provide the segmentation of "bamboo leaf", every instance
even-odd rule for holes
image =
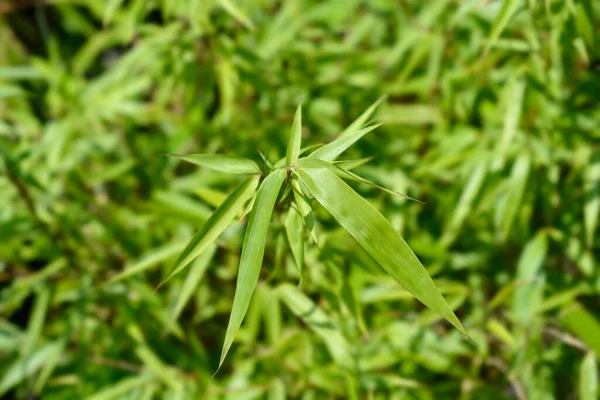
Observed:
[[[303,219],[304,225],[308,231],[315,244],[319,245],[318,244],[316,233],[316,229],[314,216],[311,205],[311,201],[309,197],[303,191],[302,187],[298,183],[298,182],[295,178],[292,183],[294,198],[299,211]]]
[[[580,304],[576,302],[564,307],[561,313],[561,322],[568,328],[588,346],[593,351],[594,351],[597,358],[600,353],[600,324],[594,316]]]
[[[282,284],[278,289],[280,295],[283,301],[286,305],[295,315],[303,320],[308,326],[312,330],[323,339],[334,360],[339,364],[348,367],[352,367],[353,363],[350,344],[333,323],[327,314],[322,310],[309,298],[305,295],[297,288],[289,284]]]
[[[518,8],[520,4],[520,0],[502,0],[502,7],[496,20],[492,28],[491,32],[490,37],[487,44],[485,50],[486,54],[489,50],[495,43],[505,29],[508,24],[510,20],[514,15]]]
[[[371,117],[376,109],[387,96],[383,95],[370,106],[339,135],[338,138],[339,139],[352,135],[355,132],[361,129],[367,122]]]
[[[536,307],[539,307],[541,300],[541,287],[535,280],[539,270],[543,264],[547,254],[548,246],[547,233],[542,231],[537,234],[525,247],[517,265],[517,280],[518,286],[514,294],[513,311],[517,321],[525,325],[531,318]]]
[[[531,160],[527,154],[519,156],[512,168],[511,172],[509,188],[506,199],[503,216],[500,225],[500,236],[503,241],[507,238],[518,213],[525,191],[526,184],[528,179]]]
[[[172,156],[193,164],[215,170],[221,172],[236,174],[256,174],[261,172],[257,164],[253,161],[249,159],[237,156],[214,154],[191,154],[185,155],[169,154]]]
[[[151,374],[144,374],[123,379],[113,385],[110,386],[93,395],[86,398],[86,400],[111,400],[117,398],[128,393],[133,389],[146,385],[151,382],[153,378]]]
[[[193,237],[180,256],[175,265],[173,270],[170,274],[161,284],[163,284],[184,268],[195,258],[203,252],[209,245],[213,243],[226,228],[240,211],[245,202],[254,194],[258,181],[258,175],[247,179],[240,184],[225,200],[214,212],[206,222]]]
[[[588,352],[585,356],[581,364],[579,382],[579,400],[594,400],[598,398],[598,372],[596,356],[593,352]]]
[[[423,266],[402,237],[398,234],[387,220],[367,201],[360,196],[332,172],[324,168],[299,168],[296,172],[302,181],[308,188],[310,192],[357,241],[386,271],[420,301],[444,317],[458,329],[467,336],[466,331]]]
[[[285,227],[286,233],[292,254],[297,267],[301,275],[304,263],[304,246],[303,223],[302,216],[295,203],[289,208],[285,222]]]
[[[308,157],[320,159],[326,161],[333,161],[343,152],[365,135],[380,126],[382,124],[376,124],[347,134],[342,137],[341,136],[332,142],[325,145],[312,152]]]
[[[173,322],[177,320],[181,312],[191,297],[195,289],[202,278],[206,270],[213,258],[216,251],[216,246],[211,245],[201,254],[200,254],[191,267],[180,290],[177,302],[172,312],[171,319]]]
[[[366,157],[361,159],[353,160],[346,160],[336,161],[332,163],[335,164],[335,165],[347,171],[349,171],[365,164],[372,160],[375,157]]]
[[[9,367],[4,370],[0,382],[0,397],[9,390],[27,378],[30,377],[60,349],[60,342],[55,342],[46,344],[38,350],[33,352],[31,355],[20,359],[16,361]]]
[[[250,216],[244,239],[232,309],[219,364],[221,366],[231,346],[245,316],[254,290],[257,283],[263,258],[269,224],[277,196],[286,175],[286,170],[280,169],[272,172],[261,184],[256,195],[256,200]]]
[[[185,245],[184,241],[175,241],[150,252],[134,262],[126,266],[124,270],[110,279],[106,284],[111,284],[120,281],[149,269],[166,260],[174,256],[183,250]]]
[[[302,109],[301,105],[298,105],[290,134],[286,155],[286,165],[289,166],[293,165],[298,159],[300,151],[301,142],[302,124]]]
[[[592,248],[597,227],[598,220],[600,213],[600,151],[596,150],[591,156],[589,164],[586,167],[584,174],[584,195],[585,199],[584,212],[584,223],[586,236],[586,240],[588,247]]]
[[[235,19],[237,20],[249,29],[249,30],[254,31],[255,29],[254,25],[250,19],[240,10],[238,6],[234,4],[233,0],[217,0],[221,7]]]
[[[484,181],[487,170],[487,166],[485,162],[480,162],[474,169],[461,195],[457,205],[454,210],[451,218],[445,229],[441,242],[445,245],[450,245],[456,238],[467,216],[472,209],[472,205]]]
[[[413,200],[419,202],[418,200],[404,194],[393,191],[368,180],[350,171],[345,170],[337,165],[322,160],[316,159],[304,158],[298,161],[299,166],[311,168],[325,168],[336,174],[338,176],[343,179],[347,179],[367,185],[383,191],[396,197]]]

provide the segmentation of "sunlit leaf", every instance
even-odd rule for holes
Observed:
[[[288,211],[285,222],[285,228],[288,241],[297,267],[301,275],[304,264],[304,246],[303,223],[302,216],[295,203]]]
[[[347,340],[340,332],[333,323],[330,318],[305,295],[297,288],[289,284],[283,284],[278,289],[281,297],[286,306],[298,317],[302,319],[308,326],[312,330],[320,336],[325,342],[329,351],[334,359],[340,364],[347,367],[352,367],[354,363],[352,357],[351,348]]]
[[[579,386],[579,399],[584,400],[594,400],[598,398],[598,375],[597,360],[596,356],[593,352],[589,352],[584,357],[580,367]]]
[[[214,212],[202,227],[198,231],[183,251],[176,263],[172,271],[163,283],[167,281],[184,268],[195,258],[199,255],[211,245],[227,227],[239,212],[246,201],[254,194],[259,178],[257,176],[245,179],[225,200]]]
[[[298,159],[300,151],[302,130],[302,109],[301,105],[298,105],[295,116],[292,126],[286,154],[286,165],[289,166],[293,165]]]
[[[330,171],[324,168],[299,168],[296,173],[312,194],[379,264],[395,279],[418,299],[426,305],[442,315],[458,329],[466,335],[465,330],[418,259],[401,236],[397,233],[386,219],[368,202],[361,197],[338,177]]]
[[[342,137],[339,137],[334,141],[323,146],[311,153],[308,157],[320,159],[326,161],[333,161],[343,152],[361,138],[368,133],[380,126],[382,124],[377,124],[347,134]]]
[[[263,259],[265,248],[268,228],[276,199],[282,184],[286,176],[286,170],[279,169],[271,173],[261,184],[256,195],[256,200],[250,216],[244,239],[238,272],[236,287],[231,314],[219,363],[219,367],[223,362],[232,344],[247,311],[254,290],[257,283]]]
[[[236,174],[255,174],[260,173],[260,170],[254,161],[242,157],[226,155],[210,154],[197,154],[179,155],[173,154],[172,156],[193,164],[208,168],[222,172]]]

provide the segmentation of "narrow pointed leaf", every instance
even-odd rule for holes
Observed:
[[[588,352],[585,356],[581,364],[580,370],[579,387],[579,399],[584,400],[594,400],[598,398],[598,371],[596,357],[593,352]]]
[[[144,374],[122,379],[113,385],[109,386],[92,396],[86,398],[86,400],[111,400],[117,398],[130,392],[134,389],[148,384],[155,378],[150,374]]]
[[[357,131],[354,131],[342,137],[339,137],[332,142],[316,150],[307,157],[320,159],[326,161],[333,161],[343,152],[368,133],[382,125],[380,124],[376,124]]]
[[[600,323],[592,313],[585,308],[580,303],[574,302],[565,306],[560,313],[560,319],[563,325],[567,327],[570,330],[593,351],[595,352],[596,357],[600,356]]]
[[[359,159],[353,160],[347,160],[335,161],[334,164],[339,167],[345,170],[349,171],[353,169],[361,166],[367,163],[373,159],[374,157],[370,156],[372,157],[367,157]]]
[[[34,352],[29,356],[17,360],[10,366],[3,370],[3,374],[0,378],[0,396],[6,393],[6,392],[26,379],[32,377],[35,372],[41,368],[60,346],[61,345],[57,342],[46,344],[42,347]]]
[[[482,186],[486,176],[487,170],[487,165],[484,161],[476,165],[464,188],[457,205],[454,210],[449,222],[446,227],[443,235],[441,241],[445,245],[450,245],[456,238],[461,229],[464,222],[472,208],[473,203]]]
[[[291,131],[286,154],[286,165],[289,166],[293,165],[298,159],[300,151],[301,142],[302,120],[302,110],[301,105],[298,105]]]
[[[490,37],[485,49],[486,54],[489,50],[495,43],[505,29],[508,23],[518,9],[521,0],[502,0],[502,7],[494,24],[491,32]]]
[[[184,268],[195,258],[203,252],[208,246],[214,242],[227,227],[239,212],[245,202],[254,194],[258,181],[258,176],[254,176],[243,181],[225,200],[214,212],[208,220],[198,231],[183,251],[176,263],[174,269],[161,285],[163,284]]]
[[[387,272],[414,296],[424,304],[440,314],[459,330],[466,335],[466,331],[419,260],[404,240],[393,228],[383,215],[332,172],[324,168],[298,168],[297,174],[312,194],[357,241]]]
[[[296,204],[293,204],[288,211],[285,222],[285,228],[287,237],[293,257],[297,267],[301,275],[304,262],[304,246],[303,223],[302,216]]]
[[[193,164],[222,172],[236,174],[256,174],[261,172],[257,164],[253,161],[246,158],[235,156],[215,154],[199,154],[179,155],[173,154],[172,156]]]
[[[318,246],[314,216],[311,205],[311,200],[303,191],[303,189],[295,178],[292,183],[294,198],[299,211],[303,219],[304,224],[314,242]]]
[[[180,252],[185,248],[185,241],[175,241],[150,252],[134,262],[126,266],[124,270],[110,279],[106,284],[111,284],[125,279],[149,269],[174,256]]]
[[[234,0],[218,0],[218,2],[222,8],[234,18],[251,31],[255,31],[255,27],[251,20],[243,13],[235,3]]]
[[[386,95],[382,96],[375,102],[366,110],[355,120],[338,136],[338,139],[348,136],[357,131],[361,129],[367,122],[373,114],[376,109],[386,97]]]
[[[335,164],[330,163],[322,160],[316,159],[304,158],[299,161],[298,165],[302,167],[313,168],[326,168],[341,178],[350,180],[370,186],[383,191],[396,197],[400,198],[413,200],[419,202],[421,202],[402,193],[396,192],[379,185],[364,178],[350,171],[344,169]]]
[[[250,213],[254,205],[255,200],[256,198],[255,193],[250,200],[248,202],[246,206],[242,212],[239,219],[240,222]]]
[[[541,231],[526,245],[519,259],[517,267],[517,288],[514,295],[513,308],[515,319],[525,326],[531,319],[535,310],[541,303],[541,287],[536,280],[537,273],[546,259],[548,248],[547,232]]]
[[[584,172],[584,224],[586,236],[586,241],[589,248],[593,247],[595,235],[600,214],[600,150],[596,150],[592,155],[589,163]]]
[[[202,278],[207,268],[212,260],[216,250],[216,246],[212,245],[198,257],[192,265],[180,290],[177,302],[173,310],[171,317],[171,321],[175,321],[178,319],[179,315],[191,297],[198,284]],[[167,329],[171,329],[171,323]]]
[[[299,157],[306,153],[310,152],[324,146],[324,144],[322,143],[306,146],[300,149],[299,153]],[[275,169],[284,167],[286,164],[286,157],[281,157],[275,164],[271,165],[271,169]]]
[[[236,286],[231,314],[220,359],[219,366],[221,366],[231,346],[245,316],[254,290],[257,283],[264,254],[268,228],[278,194],[287,172],[281,169],[273,172],[263,181],[256,195],[256,199],[245,234],[240,261]]]
[[[305,324],[325,341],[326,345],[334,360],[341,365],[351,367],[353,364],[349,342],[345,338],[326,313],[322,310],[309,298],[293,285],[287,284],[282,284],[278,289],[282,300],[285,304],[295,315],[303,320]]]

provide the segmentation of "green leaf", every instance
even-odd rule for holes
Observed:
[[[333,164],[347,171],[349,171],[365,164],[372,160],[374,157],[370,156],[372,157],[367,157],[359,159],[353,160],[346,160],[334,161]]]
[[[250,216],[243,243],[232,310],[220,359],[219,366],[221,366],[231,346],[245,316],[254,290],[257,283],[264,254],[268,228],[275,203],[282,184],[286,176],[286,170],[280,169],[272,172],[261,184],[256,195],[256,200]]]
[[[352,135],[357,131],[359,131],[367,122],[373,114],[376,109],[386,97],[386,95],[383,95],[377,100],[355,120],[338,136],[338,140],[339,139]]]
[[[201,254],[200,254],[191,267],[186,277],[182,287],[180,288],[177,302],[171,315],[171,319],[173,322],[177,320],[181,312],[191,297],[195,289],[200,281],[213,258],[216,251],[216,246],[211,245]]]
[[[504,207],[504,212],[500,224],[500,236],[503,241],[507,239],[510,233],[513,224],[518,214],[525,191],[526,185],[528,179],[530,166],[531,162],[530,157],[526,154],[521,154],[514,164],[510,174],[508,193],[507,191]]]
[[[166,365],[148,346],[140,346],[135,349],[136,356],[143,362],[146,367],[154,373],[156,379],[160,379],[163,383],[174,391],[178,396],[178,398],[184,398],[184,389],[183,382],[178,375],[175,369]]]
[[[489,50],[495,43],[505,29],[508,23],[513,16],[517,10],[520,4],[520,0],[502,0],[502,7],[496,20],[494,24],[487,44],[484,52],[487,53]]]
[[[342,137],[341,136],[332,142],[327,144],[311,153],[308,157],[320,159],[326,161],[333,161],[343,152],[361,138],[368,133],[382,125],[380,124],[376,124],[357,131],[350,132]]]
[[[297,161],[299,156],[301,143],[302,125],[302,109],[301,105],[298,105],[292,127],[288,144],[286,155],[286,165],[291,166]]]
[[[424,304],[440,314],[467,336],[466,331],[421,263],[404,240],[393,228],[383,215],[332,172],[324,168],[299,168],[296,172],[302,181],[308,188],[310,192],[357,241],[385,270],[414,296]]]
[[[254,31],[255,29],[254,25],[250,19],[238,8],[238,6],[233,3],[233,0],[217,0],[221,7],[235,19],[237,20],[249,29],[249,30]]]
[[[600,151],[596,150],[591,156],[590,161],[585,169],[584,176],[584,196],[585,200],[584,211],[584,223],[586,236],[586,240],[588,247],[592,248],[597,227],[598,220],[600,213]]]
[[[38,350],[33,352],[31,355],[20,359],[16,361],[9,367],[3,370],[3,374],[0,380],[0,397],[13,387],[32,375],[49,359],[61,348],[59,341],[54,343],[48,343]]]
[[[352,357],[350,344],[333,323],[327,314],[322,310],[309,298],[305,295],[297,288],[292,285],[286,283],[281,285],[278,290],[282,300],[286,305],[295,315],[303,320],[306,325],[323,339],[334,360],[339,364],[348,368],[352,367],[354,363]]]
[[[370,186],[383,191],[396,197],[401,198],[419,201],[411,197],[401,193],[395,192],[359,176],[336,165],[319,159],[304,158],[298,161],[298,165],[302,167],[313,168],[326,168],[341,178],[350,180]]]
[[[294,202],[289,209],[285,221],[285,227],[286,233],[292,254],[297,267],[301,275],[304,263],[304,246],[303,223],[303,219],[301,213]]]
[[[597,357],[600,353],[600,324],[597,319],[579,303],[575,302],[565,307],[564,307],[561,313],[561,322],[586,344],[595,353]]]
[[[310,152],[323,146],[324,144],[322,143],[318,143],[320,144],[317,144],[306,146],[300,149],[299,153],[299,157],[300,156],[308,152]],[[286,157],[282,157],[274,164],[268,166],[272,169],[275,169],[282,168],[286,166]]]
[[[112,400],[129,393],[133,389],[146,385],[154,379],[151,374],[145,374],[123,379],[91,396],[87,397],[86,400]]]
[[[294,199],[301,215],[303,219],[304,225],[308,231],[315,244],[319,245],[318,244],[316,233],[316,229],[314,216],[311,205],[311,200],[303,190],[303,189],[296,179],[292,179],[292,186],[294,195]]]
[[[227,227],[242,208],[244,204],[255,192],[259,178],[258,176],[253,176],[243,181],[225,200],[214,212],[206,222],[193,237],[180,256],[175,265],[173,270],[170,274],[161,284],[163,284],[184,268],[214,242]]]
[[[134,262],[126,266],[123,271],[111,278],[106,284],[111,284],[122,280],[151,268],[164,261],[174,256],[183,250],[185,245],[184,241],[175,241],[150,252]]]
[[[36,299],[32,314],[31,312],[26,336],[21,348],[21,354],[26,358],[34,348],[38,342],[41,334],[48,309],[50,300],[50,291],[47,287],[43,286],[39,288]]]
[[[236,174],[256,174],[261,172],[257,164],[253,161],[249,159],[237,156],[213,154],[194,154],[184,155],[170,154],[172,156],[193,164],[215,170],[221,172]]]
[[[443,235],[441,241],[446,246],[451,244],[456,238],[465,220],[472,208],[473,203],[484,181],[487,171],[487,162],[481,162],[476,165],[467,183],[464,188],[457,205],[454,210],[449,222],[446,227]]]
[[[507,96],[507,103],[502,135],[497,147],[496,152],[498,160],[495,164],[497,164],[497,169],[501,168],[504,164],[506,155],[508,151],[509,147],[512,143],[517,133],[520,122],[526,85],[525,80],[521,78],[522,79],[514,79],[510,84],[510,89]]]
[[[536,307],[539,307],[541,302],[541,287],[535,279],[546,258],[548,247],[548,241],[546,232],[542,231],[537,234],[525,247],[517,265],[517,288],[514,295],[513,310],[516,320],[522,324],[527,324],[530,320]]]
[[[579,382],[579,400],[596,400],[598,397],[598,372],[596,356],[593,352],[588,352],[585,356],[581,364]]]
[[[112,20],[114,14],[121,6],[123,2],[123,0],[109,0],[106,2],[106,6],[103,19],[103,23],[104,25],[108,25]]]

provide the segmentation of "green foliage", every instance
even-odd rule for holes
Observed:
[[[502,1],[216,0],[86,0],[51,2],[0,2],[0,397],[58,399],[322,399],[529,399],[598,398],[600,239],[597,221],[600,215],[600,6],[591,0]]]

